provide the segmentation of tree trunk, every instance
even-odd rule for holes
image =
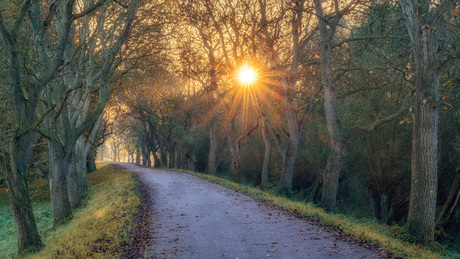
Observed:
[[[368,191],[370,196],[371,207],[373,216],[374,218],[380,221],[382,220],[382,212],[380,204],[381,204],[381,198],[378,192],[373,188],[372,187],[368,187]]]
[[[444,230],[444,227],[449,220],[450,216],[454,210],[457,205],[458,207],[458,201],[460,194],[460,171],[458,171],[455,178],[448,196],[443,206],[443,208],[439,215],[435,225],[439,229]]]
[[[15,224],[18,243],[18,250],[20,254],[23,253],[34,250],[42,246],[41,238],[38,233],[30,199],[27,181],[26,168],[27,161],[30,154],[31,147],[33,140],[33,134],[30,133],[19,138],[13,138],[10,144],[9,150],[10,164],[10,172],[6,174],[9,195],[11,208]]]
[[[218,139],[218,122],[217,117],[213,114],[213,119],[210,130],[209,134],[210,138],[210,144],[208,156],[208,160],[207,173],[211,175],[215,175],[216,174],[217,164],[217,159]]]
[[[139,147],[136,147],[136,158],[135,162],[136,164],[140,164],[141,160],[140,161],[141,156],[140,152]]]
[[[289,131],[289,137],[288,142],[283,152],[282,156],[283,160],[281,178],[280,177],[281,189],[284,191],[288,191],[292,190],[293,184],[294,172],[296,160],[298,155],[298,151],[300,143],[300,127],[297,120],[297,116],[294,110],[293,111],[290,107],[287,111],[287,119]]]
[[[327,163],[323,173],[323,185],[321,201],[322,206],[327,210],[334,211],[336,206],[337,194],[338,187],[340,174],[342,168],[343,160],[345,152],[345,142],[331,142],[331,149]]]
[[[411,168],[412,172],[410,200],[407,225],[407,231],[425,243],[433,243],[434,236],[437,188],[438,139],[439,117],[439,70],[441,62],[438,58],[438,48],[441,36],[445,29],[445,15],[455,8],[457,1],[441,1],[437,6],[430,8],[430,2],[423,3],[412,0],[399,0],[402,9],[411,42],[414,60],[416,81],[415,86],[415,103],[411,109],[413,120],[413,134]]]
[[[84,193],[87,189],[86,180],[87,166],[87,153],[83,150],[85,149],[84,136],[82,136],[76,141],[75,148],[67,175],[68,190],[68,194],[70,203],[72,209],[78,208],[81,204],[82,198]]]
[[[68,218],[71,214],[71,207],[68,194],[67,178],[68,158],[66,158],[65,153],[59,143],[58,144],[51,140],[48,141],[49,155],[49,179],[51,202],[53,214],[54,223],[54,227],[58,226],[64,219]]]
[[[266,123],[262,117],[261,122],[261,127],[262,135],[264,143],[265,150],[264,153],[264,158],[262,167],[261,180],[261,186],[264,190],[268,187],[268,183],[269,169],[271,157],[272,147],[271,141],[269,137],[269,133],[267,128]]]
[[[297,118],[297,109],[299,108],[295,100],[294,95],[297,90],[298,72],[300,61],[300,36],[302,28],[303,12],[305,0],[296,0],[292,2],[293,6],[292,11],[293,11],[291,32],[292,36],[292,61],[289,75],[281,79],[283,82],[284,107],[283,107],[289,133],[287,137],[286,147],[282,150],[283,162],[280,183],[281,189],[285,194],[289,194],[292,191],[295,165],[297,158],[301,138],[300,133],[301,129],[305,124]],[[278,57],[272,55],[272,58],[275,64],[279,64]]]
[[[326,21],[322,5],[322,0],[314,0],[320,35],[319,49],[321,73],[321,82],[323,89],[323,94],[326,122],[330,139],[330,152],[327,164],[323,172],[323,186],[321,203],[325,209],[331,211],[335,210],[337,196],[338,182],[340,175],[345,152],[346,142],[342,135],[338,122],[337,107],[337,89],[333,71],[331,65],[332,40],[336,31],[337,25],[341,18],[341,14],[337,15],[334,19],[329,22]]]
[[[410,199],[410,193],[407,193],[401,196],[393,202],[391,204],[388,215],[385,222],[387,225],[391,225],[394,222],[399,222],[403,217],[407,216]]]
[[[149,154],[148,149],[145,142],[143,140],[141,143],[142,160],[142,165],[147,166],[148,164],[149,157],[148,152]]]
[[[413,122],[412,159],[411,164],[412,171],[411,184],[411,190],[407,228],[408,232],[417,237],[423,242],[429,243],[434,241],[434,226],[436,211],[437,183],[438,137],[439,112],[437,96],[427,95],[421,91],[417,90],[416,93],[417,104],[412,108]],[[431,78],[430,82],[433,82],[433,78]]]
[[[168,168],[168,151],[167,153],[166,149],[164,145],[161,145],[160,148],[161,159],[161,163],[160,167],[164,168]]]
[[[229,151],[230,155],[230,163],[231,179],[236,182],[240,182],[240,171],[241,161],[239,142],[235,132],[232,129],[233,119],[227,129],[227,134]]]
[[[97,169],[96,165],[97,149],[94,145],[93,148],[92,146],[89,155],[88,153],[87,162],[87,173],[91,173],[96,171]]]
[[[194,171],[196,170],[196,161],[195,152],[195,148],[192,147],[190,151],[185,154],[185,165],[187,170]]]
[[[100,152],[99,156],[101,161],[104,161],[105,147],[105,143],[101,146],[100,151]]]

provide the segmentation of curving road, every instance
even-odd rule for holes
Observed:
[[[356,244],[348,243],[340,239],[331,232],[306,220],[297,218],[275,208],[270,208],[248,196],[184,173],[147,168],[131,164],[117,164],[118,166],[135,173],[140,181],[150,189],[150,195],[153,211],[150,221],[150,235],[151,239],[144,253],[144,257],[153,258],[328,258],[371,258],[380,257],[377,253]]]

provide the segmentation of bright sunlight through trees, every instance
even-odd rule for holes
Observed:
[[[250,86],[254,84],[257,78],[257,74],[255,70],[251,67],[247,66],[245,66],[241,68],[238,73],[238,79],[240,83],[244,86]]]

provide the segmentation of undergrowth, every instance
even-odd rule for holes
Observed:
[[[198,177],[224,186],[236,191],[242,192],[250,196],[257,198],[275,205],[287,210],[296,212],[302,215],[319,221],[326,226],[335,226],[342,230],[343,234],[348,235],[366,241],[371,244],[377,244],[381,249],[393,253],[396,257],[419,258],[460,258],[460,254],[451,252],[444,246],[438,244],[430,248],[423,246],[412,241],[405,241],[403,228],[396,226],[392,227],[380,224],[371,220],[359,220],[352,217],[341,214],[336,214],[328,213],[323,209],[318,207],[313,204],[296,201],[291,200],[287,198],[266,192],[260,189],[240,184],[214,176],[183,170],[178,170]]]
[[[110,165],[104,165],[96,172],[92,173],[87,176],[89,190],[82,208],[74,211],[72,218],[69,222],[53,230],[52,226],[53,222],[50,203],[34,203],[34,210],[40,234],[45,245],[43,249],[36,254],[31,254],[26,258],[117,258],[121,256],[122,245],[129,240],[128,232],[135,224],[135,216],[140,201],[135,180],[130,173],[121,171]],[[6,204],[2,203],[0,209],[0,231],[2,235],[0,251],[0,255],[4,254],[10,257],[17,252],[16,244],[12,248],[12,244],[16,242],[16,237],[10,211],[8,211],[10,218],[5,221],[9,222],[4,227],[3,218]],[[8,233],[9,240],[3,240],[3,233]],[[8,245],[10,249],[2,247],[4,243]]]

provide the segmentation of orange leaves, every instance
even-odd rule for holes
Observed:
[[[408,124],[412,123],[412,120],[410,120],[406,117],[404,117],[404,119],[399,123],[400,125],[404,124]]]

